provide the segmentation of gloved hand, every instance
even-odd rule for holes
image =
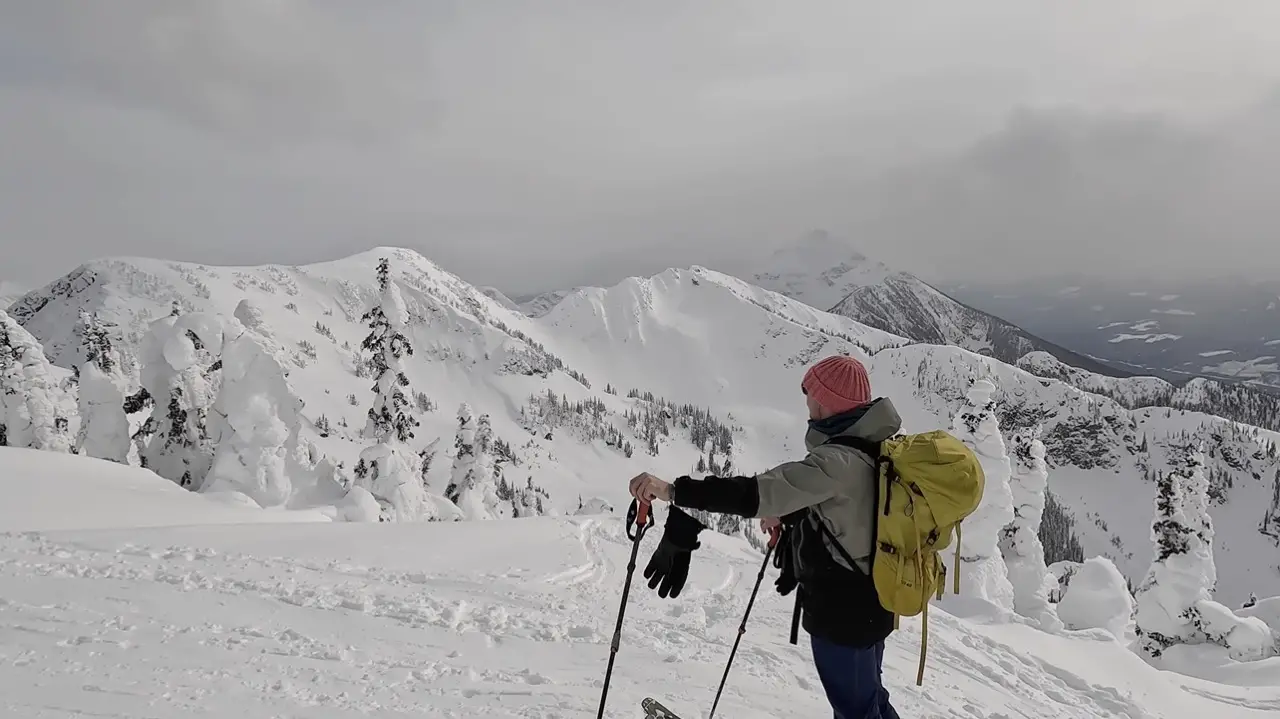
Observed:
[[[687,579],[692,551],[700,547],[697,536],[706,526],[674,505],[670,505],[662,537],[643,573],[651,590],[657,588],[659,598],[678,597]]]
[[[779,576],[775,583],[775,587],[780,595],[785,596],[795,590],[798,585],[798,579],[795,572],[794,561],[794,554],[790,545],[796,528],[783,524],[781,535],[775,549],[773,560],[774,566],[780,570]]]

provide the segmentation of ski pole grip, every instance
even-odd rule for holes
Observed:
[[[768,545],[771,548],[776,547],[780,537],[780,527],[776,526],[770,529],[769,534],[770,535]]]
[[[638,526],[644,526],[647,522],[650,509],[650,504],[642,501],[637,501],[637,507],[635,523]]]

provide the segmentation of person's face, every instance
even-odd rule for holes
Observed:
[[[821,405],[812,397],[806,394],[806,401],[810,419],[813,420],[821,420],[827,418],[829,415]]]

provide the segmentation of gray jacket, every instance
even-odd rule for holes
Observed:
[[[901,418],[890,400],[883,398],[878,400],[850,425],[829,435],[812,428],[806,433],[805,442],[809,452],[803,460],[785,463],[758,475],[759,500],[758,517],[780,517],[810,506],[816,521],[823,521],[832,535],[865,572],[870,572],[870,557],[873,551],[876,504],[876,479],[874,462],[864,453],[844,446],[824,443],[833,436],[845,435],[871,442],[881,442],[897,434],[901,427]],[[822,535],[836,562],[848,568],[847,563]]]

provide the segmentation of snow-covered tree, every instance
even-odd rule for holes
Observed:
[[[214,443],[209,434],[208,416],[216,391],[211,380],[216,360],[210,361],[221,353],[222,333],[222,318],[200,313],[181,315],[175,307],[174,312],[151,323],[142,348],[142,383],[154,403],[153,412],[145,425],[152,436],[140,454],[143,464],[158,474],[192,490],[200,489],[213,461]]]
[[[1175,644],[1204,642],[1192,620],[1192,609],[1199,602],[1210,600],[1213,566],[1211,547],[1205,543],[1196,528],[1198,523],[1188,516],[1188,508],[1198,506],[1201,499],[1187,499],[1188,491],[1200,491],[1206,486],[1193,479],[1197,464],[1187,462],[1193,455],[1183,452],[1184,463],[1170,472],[1157,476],[1155,510],[1151,533],[1155,551],[1152,563],[1145,578],[1136,591],[1136,628],[1140,650],[1149,657],[1157,658],[1169,647]]]
[[[1011,465],[995,412],[992,396],[996,387],[990,380],[980,379],[973,383],[966,396],[966,402],[954,419],[951,433],[975,451],[984,471],[985,479],[984,496],[977,510],[963,522],[962,530],[960,578],[962,596],[980,598],[1010,611],[1014,610],[1014,591],[998,544],[1003,530],[1014,518],[1013,501],[1010,488]]]
[[[1000,547],[1014,591],[1014,608],[1020,615],[1038,621],[1046,630],[1055,631],[1062,626],[1048,600],[1050,588],[1056,585],[1056,579],[1049,574],[1039,533],[1047,485],[1047,465],[1045,461],[1045,447],[1038,437],[1038,433],[1022,432],[1013,435],[1011,442],[1012,447],[1010,489],[1013,501],[1014,519],[1002,532]]]
[[[130,431],[125,409],[125,378],[121,371],[120,359],[112,342],[112,326],[82,310],[78,334],[81,340],[80,352],[85,361],[78,367],[79,386],[78,399],[80,426],[75,446],[77,452],[87,456],[127,464],[130,447]]]
[[[1070,582],[1057,606],[1058,615],[1068,628],[1075,630],[1103,629],[1120,641],[1124,642],[1132,622],[1133,602],[1124,577],[1111,561],[1105,557],[1097,556],[1084,561],[1073,573]]]
[[[376,442],[363,451],[354,469],[354,486],[370,491],[382,508],[381,519],[388,521],[419,521],[457,518],[457,510],[446,500],[428,493],[422,480],[420,460],[406,449],[405,443],[413,438],[418,422],[412,415],[407,394],[409,383],[402,366],[402,359],[414,352],[405,334],[409,315],[398,286],[390,279],[389,260],[382,258],[376,272],[381,299],[361,318],[370,326],[370,333],[363,342],[362,349],[373,354],[367,364],[375,378],[373,407],[368,412],[365,435]]]
[[[1207,552],[1207,557],[1202,558],[1203,574],[1207,589],[1210,593],[1216,588],[1217,576],[1213,550],[1215,532],[1209,510],[1210,499],[1209,497],[1210,485],[1206,471],[1203,451],[1199,447],[1185,444],[1170,447],[1170,460],[1185,489],[1184,493],[1185,511],[1188,522]]]
[[[379,261],[377,278],[381,301],[363,315],[362,321],[367,322],[371,332],[362,343],[362,350],[373,354],[367,363],[375,380],[373,388],[376,400],[368,412],[365,437],[381,442],[393,438],[399,442],[406,442],[415,436],[413,430],[419,423],[412,414],[408,395],[409,381],[403,370],[402,359],[413,354],[413,348],[405,334],[409,315],[399,288],[389,277],[389,261],[384,258]]]
[[[498,483],[494,473],[494,464],[491,452],[493,440],[492,431],[488,415],[481,415],[477,420],[469,404],[463,402],[458,409],[458,430],[455,441],[455,456],[450,482],[444,496],[459,507],[465,517],[472,520],[484,520],[500,518],[509,514],[509,510],[498,495]]]
[[[72,443],[68,431],[68,402],[53,374],[52,367],[36,339],[5,312],[0,309],[0,446],[11,446],[66,453],[71,451]]]
[[[310,459],[298,456],[302,401],[289,382],[286,360],[266,334],[249,328],[237,319],[228,322],[222,358],[222,385],[213,409],[226,422],[208,477],[202,488],[204,492],[240,491],[264,507],[285,505],[292,493],[294,480],[304,480],[297,470],[307,466]]]

